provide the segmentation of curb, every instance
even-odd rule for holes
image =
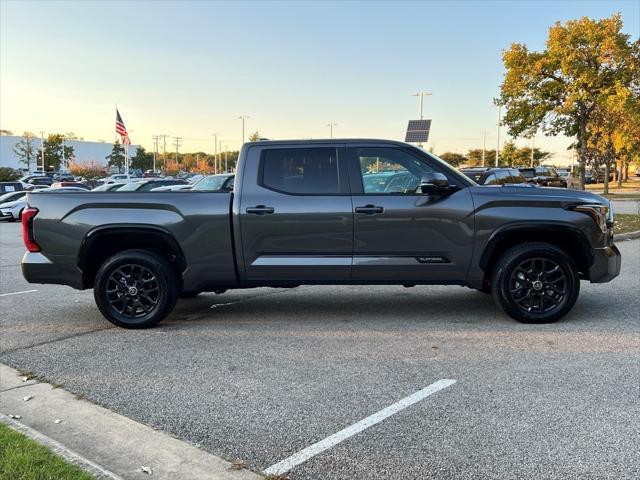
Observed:
[[[0,363],[0,421],[44,445],[60,456],[88,471],[98,478],[113,480],[117,479],[138,480],[148,479],[161,480],[187,479],[192,480],[260,480],[264,477],[243,467],[245,462],[232,463],[179,439],[79,398],[62,388],[55,388],[47,383],[31,380],[23,381],[17,370]]]
[[[636,230],[638,231],[634,231],[626,233],[614,235],[614,241],[619,241],[635,239],[640,238],[640,230]]]

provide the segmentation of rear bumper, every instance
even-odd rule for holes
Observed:
[[[21,265],[24,278],[30,283],[45,284],[58,284],[67,285],[77,289],[83,289],[82,273],[80,269],[75,266],[66,266],[63,264],[53,262],[43,254],[38,252],[26,252],[23,257]]]
[[[590,283],[605,283],[610,281],[619,275],[621,267],[621,256],[620,252],[616,246],[613,244],[610,246],[594,249],[594,262],[589,270]]]

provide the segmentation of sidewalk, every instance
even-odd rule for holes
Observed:
[[[0,421],[43,443],[56,453],[86,469],[98,478],[123,479],[150,479],[173,480],[177,479],[210,480],[260,480],[262,476],[247,470],[235,470],[229,462],[161,432],[83,400],[62,389],[32,380],[24,382],[17,371],[0,363]],[[148,467],[151,474],[142,471],[141,467]],[[20,415],[20,419],[6,418]]]

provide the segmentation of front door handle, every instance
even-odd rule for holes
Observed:
[[[262,205],[258,205],[254,207],[250,207],[246,208],[246,214],[264,215],[269,214],[273,214],[275,210],[274,209],[273,207],[269,207]]]
[[[355,210],[356,213],[360,213],[368,215],[373,215],[377,214],[382,213],[384,212],[384,208],[379,206],[369,205],[365,205],[367,206],[360,207],[356,207]]]

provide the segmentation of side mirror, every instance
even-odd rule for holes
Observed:
[[[421,179],[420,190],[421,194],[434,195],[443,195],[451,192],[450,186],[447,178],[444,174],[437,172],[433,172],[424,174]]]

